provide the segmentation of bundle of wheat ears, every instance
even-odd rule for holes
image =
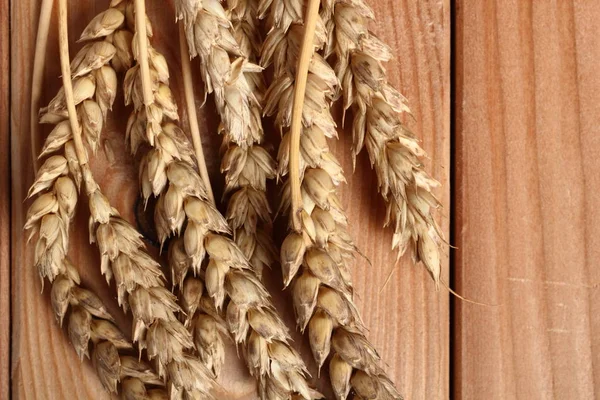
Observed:
[[[210,399],[225,360],[225,347],[234,342],[256,382],[259,399],[314,399],[324,397],[313,387],[314,381],[261,280],[279,265],[299,330],[305,333],[319,371],[325,364],[335,399],[401,399],[376,351],[354,303],[350,267],[358,250],[348,230],[349,220],[338,197],[338,184],[345,182],[344,172],[327,143],[338,136],[338,122],[330,112],[337,98],[352,115],[353,157],[365,146],[387,206],[387,222],[394,226],[392,246],[401,255],[410,247],[415,261],[422,261],[437,284],[440,278],[440,244],[444,241],[432,213],[440,204],[431,191],[438,184],[423,170],[424,153],[415,137],[403,122],[403,113],[409,112],[406,100],[388,83],[382,63],[391,59],[391,50],[367,29],[375,15],[362,0],[227,0],[175,0],[171,10],[180,30],[179,45],[187,122],[180,124],[178,106],[169,84],[170,65],[152,41],[156,30],[145,10],[145,0],[112,0],[108,8],[91,20],[79,38],[80,50],[71,58],[69,54],[67,0],[58,0],[58,29],[62,87],[34,122],[53,126],[36,158],[43,160],[28,196],[33,199],[24,224],[34,248],[34,262],[42,279],[51,281],[51,307],[60,325],[66,320],[69,338],[81,360],[89,356],[105,389],[128,399]],[[142,235],[116,209],[95,180],[90,164],[103,146],[101,135],[116,100],[131,107],[128,120],[120,124],[127,145],[138,164],[141,198],[152,218],[161,256],[152,256]],[[77,268],[68,259],[71,226],[80,196],[87,197],[90,241],[99,249],[98,266],[109,284],[114,278],[118,303],[132,318],[132,332],[121,332],[99,297],[83,287]],[[202,136],[222,134],[221,169],[226,183],[220,201],[216,203],[202,149]],[[197,119],[193,77],[204,82],[204,96],[212,95],[219,119],[218,132],[201,131]],[[43,0],[35,69],[39,79],[53,0]],[[272,208],[290,219],[281,236],[274,233]],[[271,153],[276,144],[265,133],[268,124],[282,135],[276,157]],[[269,198],[279,198],[272,207]]]

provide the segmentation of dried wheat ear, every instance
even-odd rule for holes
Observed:
[[[60,325],[67,319],[67,330],[72,344],[80,358],[90,357],[103,386],[111,393],[119,393],[126,398],[142,398],[141,393],[152,399],[168,398],[162,381],[151,366],[133,354],[133,346],[130,340],[119,330],[99,297],[83,287],[77,270],[68,259],[69,233],[78,199],[78,188],[81,182],[81,175],[75,152],[72,133],[64,106],[64,90],[61,90],[41,115],[41,121],[55,125],[45,142],[39,157],[45,159],[27,196],[35,198],[26,216],[25,229],[30,230],[29,240],[35,239],[34,263],[43,282],[47,278],[51,283],[51,301],[53,313]],[[99,40],[85,46],[73,61],[74,69],[78,74],[75,96],[78,117],[83,123],[83,135],[92,148],[96,148],[106,112],[110,109],[116,92],[116,76],[111,67],[105,64],[113,52],[113,46],[105,40]],[[100,60],[98,65],[89,65],[90,60]],[[96,85],[91,89],[92,81]]]
[[[78,272],[67,257],[70,227],[78,197],[67,160],[64,156],[59,154],[48,157],[37,174],[35,182],[31,188],[30,195],[37,195],[36,199],[28,210],[25,229],[31,230],[30,239],[35,238],[35,263],[42,282],[47,278],[51,283],[51,303],[53,312],[60,325],[67,319],[67,331],[72,344],[81,360],[85,357],[91,358],[97,374],[105,389],[112,393],[119,393],[126,398],[142,398],[141,393],[156,399],[167,398],[167,392],[162,388],[163,383],[152,367],[133,354],[133,344],[119,329],[100,298],[82,286]],[[42,152],[59,153],[63,151],[63,146],[55,147],[55,150],[48,150],[54,145],[47,140]],[[71,149],[72,143],[69,138],[64,147]],[[67,126],[65,135],[71,136]],[[67,154],[72,150],[65,150]]]
[[[392,249],[398,249],[398,257],[404,254],[412,242],[414,262],[422,261],[437,285],[440,281],[441,265],[439,241],[443,241],[443,235],[432,214],[441,204],[431,191],[440,185],[426,173],[421,161],[426,155],[415,136],[403,122],[403,113],[410,113],[406,99],[388,83],[385,69],[382,64],[393,57],[391,49],[368,30],[368,22],[374,20],[374,13],[363,0],[336,0],[328,2],[323,16],[328,39],[325,56],[335,53],[335,72],[342,85],[344,110],[353,109],[353,158],[365,147],[378,178],[379,190],[387,205],[386,225],[392,224],[394,228]]]
[[[153,362],[160,380],[166,382],[169,398],[207,398],[213,384],[204,365],[189,353],[194,346],[191,335],[177,318],[178,306],[173,295],[164,287],[165,281],[158,264],[146,252],[139,234],[130,224],[121,218],[95,182],[88,164],[88,155],[82,141],[82,137],[94,148],[105,117],[115,98],[117,79],[110,62],[119,67],[126,66],[131,57],[128,53],[130,36],[121,29],[125,20],[126,5],[121,2],[112,2],[115,6],[95,17],[85,30],[80,40],[88,41],[69,66],[66,1],[61,0],[59,30],[63,87],[42,113],[41,121],[59,124],[49,136],[42,154],[59,150],[64,142],[65,154],[61,169],[53,168],[51,172],[55,175],[57,193],[47,192],[34,201],[27,228],[41,219],[40,236],[36,250],[36,261],[45,276],[54,277],[60,272],[56,259],[64,258],[67,250],[68,227],[75,205],[73,200],[61,208],[60,203],[77,197],[77,189],[82,182],[89,200],[91,241],[96,242],[100,251],[102,272],[108,281],[114,276],[117,286],[119,303],[126,310],[130,309],[133,317],[133,340],[144,355]],[[123,394],[135,398],[146,398],[160,394],[147,392],[143,381],[137,380],[125,387],[122,383]],[[120,376],[114,372],[117,367],[113,351],[111,359],[99,359],[98,365],[113,373],[108,380],[109,385]],[[41,175],[34,185],[31,194],[49,187],[47,161],[40,171]],[[86,319],[71,317],[72,331],[84,335]],[[43,221],[51,221],[48,216],[38,217],[43,212],[58,214],[52,226],[45,226]],[[67,182],[68,193],[58,192],[58,182]],[[50,248],[46,243],[53,238],[55,245]],[[44,197],[50,201],[43,205]]]
[[[149,390],[156,395],[167,392],[159,388],[163,384],[151,367],[131,356],[132,344],[114,324],[113,319],[100,299],[93,293],[83,287],[78,273],[67,257],[69,245],[69,232],[78,199],[78,188],[80,179],[70,127],[60,103],[64,98],[64,91],[42,112],[42,121],[56,125],[47,138],[39,156],[45,159],[27,196],[35,198],[27,213],[25,229],[30,230],[29,240],[35,239],[34,263],[43,282],[47,278],[51,283],[51,301],[53,313],[60,325],[67,319],[67,330],[72,344],[80,358],[91,357],[96,371],[102,383],[107,390],[114,393],[118,391],[125,396],[132,396],[141,390]],[[76,92],[79,105],[77,112],[84,123],[84,134],[91,147],[96,147],[105,113],[112,103],[116,89],[116,78],[111,68],[96,67],[80,73],[83,80],[79,81]],[[112,46],[103,40],[84,47],[74,65],[89,54],[92,59],[102,59],[112,52]],[[96,99],[81,101],[80,94],[89,90],[88,83],[92,80],[97,82]]]
[[[290,215],[290,229],[281,247],[281,263],[285,286],[292,285],[292,296],[298,327],[303,331],[308,327],[308,336],[313,355],[320,368],[329,359],[329,376],[336,398],[345,400],[352,391],[358,399],[397,399],[401,397],[379,363],[379,356],[365,336],[365,330],[352,297],[353,292],[349,264],[356,249],[347,231],[347,218],[337,195],[337,186],[345,181],[341,166],[329,149],[326,140],[337,136],[336,125],[330,111],[334,97],[339,89],[338,79],[323,57],[313,51],[324,47],[328,40],[325,23],[319,15],[320,3],[313,0],[307,3],[304,19],[304,1],[273,2],[266,0],[259,3],[259,13],[268,20],[269,31],[263,46],[261,63],[264,68],[273,64],[274,76],[266,95],[265,113],[275,116],[276,128],[284,133],[278,155],[279,164],[278,175],[284,184],[280,209]],[[320,12],[325,13],[329,4],[325,1]]]
[[[250,372],[259,382],[259,395],[265,399],[317,398],[321,396],[309,387],[306,368],[298,353],[290,346],[287,328],[278,316],[269,295],[243,252],[229,236],[231,232],[226,220],[207,197],[207,185],[199,175],[185,134],[177,124],[177,108],[168,85],[168,71],[164,59],[138,31],[134,40],[133,52],[138,63],[127,72],[124,85],[126,102],[133,104],[134,110],[129,120],[127,132],[132,149],[138,152],[141,142],[151,149],[145,154],[140,167],[141,191],[146,200],[156,195],[155,223],[161,244],[171,237],[168,256],[174,283],[180,290],[188,325],[203,324],[211,317],[215,327],[220,326],[218,316],[225,309],[224,319],[229,332],[241,347]],[[228,136],[234,128],[262,134],[262,130],[245,124],[260,124],[260,112],[253,109],[254,105],[242,102],[241,107],[247,107],[243,119],[236,115],[239,109],[228,109],[240,104],[229,100],[249,93],[248,83],[241,83],[244,76],[238,75],[236,81],[231,75],[225,87],[218,86],[216,78],[211,81],[212,89],[222,96],[223,115],[229,115],[230,119],[222,122]],[[236,41],[227,31],[230,27],[228,20],[222,18],[223,9],[216,1],[209,10],[205,9],[194,23],[203,21],[196,30],[196,35],[216,30],[233,45]],[[216,375],[222,362],[222,349],[199,346],[198,350]],[[230,67],[228,52],[219,52],[223,47],[215,47],[209,54],[220,54],[221,58],[204,66],[205,70]],[[248,63],[243,59],[230,65],[234,72],[243,73]],[[219,345],[216,334],[198,338],[213,346]],[[250,146],[254,138],[239,146]],[[189,8],[189,12],[198,12],[199,8]],[[201,320],[196,322],[199,310]],[[251,67],[250,71],[257,71],[257,67]]]
[[[77,189],[73,178],[78,172],[76,157],[74,151],[70,126],[58,122],[42,149],[42,157],[46,154],[55,154],[47,158],[38,172],[28,195],[37,197],[28,210],[25,229],[31,230],[29,239],[35,239],[35,265],[42,281],[47,278],[51,283],[51,303],[53,312],[60,325],[67,319],[67,330],[72,344],[80,358],[90,357],[100,380],[108,392],[120,394],[123,398],[134,399],[140,398],[163,399],[168,398],[163,382],[155,372],[154,368],[134,355],[131,341],[119,330],[99,297],[82,286],[77,270],[67,258],[70,226],[73,218],[78,197]],[[56,142],[58,135],[65,138],[66,142],[60,145]]]
[[[189,1],[176,1],[178,17],[184,19],[185,30],[190,56],[200,58],[201,74],[208,94],[213,92],[218,113],[221,119],[220,130],[223,135],[223,153],[221,170],[225,175],[224,197],[228,199],[226,218],[233,232],[234,240],[248,258],[253,268],[260,277],[264,267],[269,267],[277,257],[271,234],[271,216],[266,194],[267,179],[275,178],[275,162],[263,147],[264,139],[261,117],[262,110],[261,105],[265,87],[260,67],[255,64],[261,42],[256,16],[257,0],[229,0],[227,11],[216,1],[211,2]]]
[[[56,135],[60,129],[67,140],[63,145],[59,145],[49,136],[42,150],[42,154],[64,153],[53,155],[47,158],[38,172],[34,183],[28,195],[37,197],[28,210],[25,229],[31,230],[29,240],[35,239],[35,263],[42,282],[47,278],[51,283],[51,303],[53,312],[60,325],[67,319],[67,330],[72,344],[80,358],[89,357],[91,347],[91,359],[95,369],[104,387],[111,393],[119,393],[126,398],[142,398],[142,393],[154,399],[167,398],[167,393],[162,387],[163,383],[152,367],[134,355],[132,343],[118,328],[99,297],[83,287],[77,270],[67,258],[70,226],[73,218],[78,197],[77,189],[73,180],[73,161],[69,162],[67,157],[74,157],[70,128],[59,123],[52,132]]]
[[[133,154],[146,150],[140,162],[140,181],[142,194],[147,202],[152,196],[158,196],[155,212],[157,223],[156,228],[162,244],[169,236],[171,227],[178,222],[184,223],[179,214],[183,209],[176,210],[179,220],[172,220],[172,206],[183,207],[182,192],[188,197],[205,197],[204,187],[196,182],[199,178],[194,169],[195,162],[185,135],[176,123],[178,118],[177,107],[168,85],[169,72],[165,58],[148,44],[146,44],[152,90],[151,95],[152,104],[145,106],[142,82],[142,72],[138,62],[139,56],[138,42],[131,33],[128,48],[130,52],[130,62],[125,66],[124,83],[125,105],[134,104],[134,110],[129,117],[126,134],[128,143]],[[224,345],[222,335],[227,333],[224,322],[205,292],[204,278],[200,275],[195,276],[178,273],[180,269],[172,270],[173,283],[181,287],[181,296],[180,303],[185,314],[185,325],[191,333],[198,355],[214,377],[218,376],[224,361]],[[126,29],[135,30],[133,4],[128,2]],[[203,211],[191,202],[186,208],[198,222],[204,218]],[[169,265],[178,265],[177,254],[174,248],[184,242],[170,242]],[[153,35],[150,23],[146,22],[146,31],[148,36]],[[170,191],[163,193],[168,183],[175,183],[170,186]],[[190,233],[193,229],[194,222],[190,222]]]

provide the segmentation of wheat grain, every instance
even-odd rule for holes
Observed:
[[[329,27],[331,40],[331,49],[336,55],[336,73],[343,86],[344,109],[353,108],[353,158],[365,147],[378,178],[379,190],[387,205],[387,215],[385,225],[392,224],[394,228],[392,249],[398,249],[398,256],[404,254],[409,245],[413,244],[415,261],[422,261],[437,285],[440,279],[440,251],[437,242],[444,238],[431,212],[441,206],[431,190],[440,185],[426,173],[421,160],[426,156],[413,132],[403,123],[402,114],[410,112],[405,98],[388,83],[385,69],[382,64],[392,57],[392,50],[368,30],[368,22],[374,18],[374,13],[363,0],[337,0]]]
[[[336,126],[329,109],[338,89],[338,80],[334,72],[319,54],[313,53],[313,49],[326,46],[328,39],[324,21],[317,13],[320,5],[313,0],[307,6],[307,19],[302,18],[303,2],[299,0],[273,4],[271,0],[265,0],[259,4],[260,15],[268,16],[269,30],[263,48],[261,64],[264,68],[273,64],[274,78],[266,94],[265,113],[275,116],[276,128],[285,133],[278,154],[280,179],[285,181],[280,209],[290,214],[290,231],[282,244],[281,261],[285,286],[292,284],[292,296],[298,326],[303,332],[308,326],[308,336],[314,358],[320,368],[330,356],[329,375],[337,399],[346,399],[352,388],[357,398],[397,399],[401,398],[379,363],[379,356],[364,335],[364,328],[352,299],[352,287],[347,266],[356,248],[347,232],[347,219],[336,193],[336,186],[345,181],[341,167],[327,146],[327,138],[336,137]],[[320,12],[326,17],[328,2]]]
[[[161,80],[159,72],[154,70],[154,58],[160,55],[149,45],[150,81],[140,78],[139,68],[132,68],[127,74],[125,87],[126,101],[133,103],[135,112],[130,117],[128,135],[132,149],[137,149],[141,140],[153,147],[143,158],[140,169],[142,192],[146,199],[153,195],[158,196],[155,214],[155,222],[161,243],[173,235],[169,248],[169,257],[174,283],[182,287],[184,303],[187,310],[202,309],[213,320],[203,317],[194,323],[202,341],[213,336],[217,313],[225,308],[227,328],[241,347],[251,374],[258,379],[260,396],[265,399],[291,399],[294,395],[307,399],[319,397],[317,393],[311,390],[306,381],[306,369],[300,357],[288,344],[289,338],[285,325],[277,316],[267,292],[251,269],[247,259],[238,246],[225,235],[231,233],[225,219],[208,200],[205,184],[194,167],[194,162],[185,134],[176,124],[177,110],[167,83],[168,73]],[[142,90],[149,82],[155,101],[144,108]],[[213,364],[223,362],[208,348],[207,355]],[[211,301],[213,313],[208,312],[204,290]],[[204,276],[205,287],[199,279],[193,276]],[[209,262],[203,271],[205,259]]]

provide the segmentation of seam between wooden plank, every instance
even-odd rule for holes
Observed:
[[[10,52],[11,46],[10,39],[10,0],[2,0],[1,8],[3,17],[1,23],[2,29],[0,43],[1,70],[5,71],[2,76],[0,84],[4,106],[0,106],[2,115],[2,123],[0,135],[1,150],[7,155],[0,160],[0,169],[4,172],[1,178],[3,197],[0,207],[0,221],[2,221],[0,228],[0,328],[0,398],[10,398],[10,377],[11,353],[10,349],[11,327],[11,298],[10,294],[11,280],[10,270],[11,266],[11,244],[10,240],[11,228],[10,210],[11,198],[10,149],[10,92]]]
[[[450,76],[449,89],[450,106],[449,115],[449,131],[450,139],[449,144],[450,148],[449,155],[449,197],[450,201],[449,214],[449,243],[454,246],[455,240],[456,216],[455,209],[457,204],[456,197],[456,168],[455,164],[456,138],[455,132],[456,128],[456,123],[455,119],[457,111],[456,108],[456,56],[457,0],[449,0],[450,5],[449,9],[450,15],[450,28],[449,72]],[[454,296],[450,296],[448,312],[449,312],[449,332],[448,336],[449,356],[449,364],[448,368],[449,380],[448,396],[451,400],[455,398],[455,376],[456,370],[455,361],[456,357],[454,352],[456,339],[456,320],[455,303],[457,300]],[[456,275],[455,271],[456,259],[456,250],[449,248],[450,255],[448,263],[448,283],[450,287],[456,288]]]

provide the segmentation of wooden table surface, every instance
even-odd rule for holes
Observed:
[[[371,29],[392,46],[397,57],[386,66],[391,80],[408,98],[416,120],[409,122],[429,154],[426,169],[444,185],[437,193],[445,208],[436,217],[457,250],[445,250],[443,278],[462,295],[487,306],[451,299],[446,290],[437,291],[422,267],[413,265],[408,254],[397,263],[390,249],[392,231],[381,228],[386,214],[366,155],[360,156],[356,171],[352,173],[349,131],[340,131],[340,141],[330,143],[343,165],[349,182],[340,188],[355,240],[372,265],[359,257],[353,265],[356,299],[370,334],[398,387],[407,399],[594,399],[600,391],[600,269],[600,141],[600,2],[596,0],[486,0],[369,0],[379,18]],[[43,292],[21,229],[28,202],[22,202],[33,177],[29,123],[32,61],[40,0],[0,0],[0,170],[12,172],[0,175],[0,398],[31,399],[107,398],[88,361],[81,364],[50,311],[48,284]],[[104,192],[132,223],[137,195],[137,168],[124,149],[125,108],[118,97],[114,117],[104,134],[108,158],[101,151],[92,164]],[[119,312],[112,290],[100,278],[96,251],[87,243],[86,206],[80,206],[71,253],[86,284],[102,296],[124,329],[129,329],[128,319]],[[177,33],[171,2],[147,0],[148,12],[157,33],[152,43],[168,57],[174,90],[181,94]],[[230,345],[223,375],[221,399],[255,399],[253,383]],[[89,19],[107,7],[108,0],[70,1],[71,54],[80,47],[74,42]],[[46,104],[60,86],[56,27],[49,36],[42,104]],[[206,153],[218,155],[217,119],[212,101],[203,106],[198,102]],[[289,292],[280,290],[281,277],[276,268],[267,280],[277,305],[293,331]],[[217,193],[222,187],[218,156],[211,156],[208,164]],[[311,359],[305,339],[294,334],[305,360]],[[314,379],[317,386],[329,394],[325,379]],[[203,85],[196,76],[198,99]],[[396,268],[388,285],[384,286],[387,275]]]

